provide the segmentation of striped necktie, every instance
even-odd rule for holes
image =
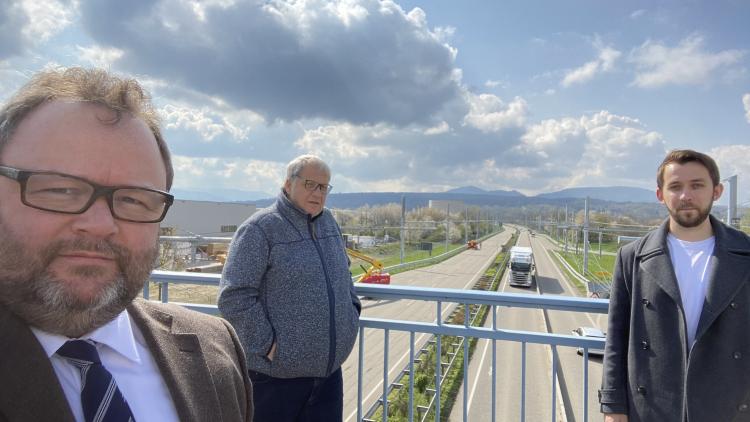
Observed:
[[[86,422],[123,422],[134,421],[134,418],[126,401],[116,384],[110,372],[102,365],[95,345],[87,341],[81,340],[70,340],[58,349],[57,354],[65,359],[80,371],[81,379],[81,400],[84,416]]]

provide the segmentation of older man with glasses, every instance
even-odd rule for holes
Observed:
[[[238,337],[228,322],[172,305],[157,304],[136,298],[150,274],[158,252],[158,225],[174,200],[168,192],[174,178],[169,153],[150,100],[135,80],[117,78],[104,71],[73,68],[45,71],[35,76],[0,109],[0,380],[0,421],[252,421],[252,391]]]
[[[304,155],[293,159],[287,166],[286,179],[275,203],[251,216],[238,230],[231,245],[222,277],[218,308],[236,329],[247,354],[250,377],[253,381],[256,417],[258,421],[342,421],[343,387],[341,366],[351,351],[357,335],[360,304],[354,292],[343,237],[330,211],[323,206],[331,189],[329,167],[319,157]]]

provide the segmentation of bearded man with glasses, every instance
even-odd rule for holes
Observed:
[[[257,421],[341,421],[343,408],[343,386],[341,366],[351,351],[357,335],[361,305],[354,291],[342,234],[330,211],[324,207],[329,192],[331,173],[326,163],[316,156],[304,155],[293,159],[287,166],[286,179],[275,203],[251,216],[237,231],[230,247],[222,278],[218,306],[224,317],[230,321],[237,331],[247,354],[250,376],[253,382],[256,417]]]
[[[135,80],[118,78],[102,70],[74,69],[44,71],[34,77],[0,108],[0,374],[0,421],[215,421],[252,421],[252,390],[239,340],[228,322],[171,305],[153,303],[136,298],[150,274],[158,252],[158,226],[174,199],[168,192],[174,177],[169,152],[160,131],[158,119],[149,99]]]

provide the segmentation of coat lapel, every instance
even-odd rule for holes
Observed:
[[[143,335],[167,385],[179,416],[180,420],[216,420],[220,418],[221,411],[212,380],[199,340],[195,334],[182,330],[179,324],[167,310],[150,306],[143,300],[137,298],[128,309]]]
[[[714,230],[715,244],[714,253],[710,259],[710,265],[711,271],[709,281],[709,287],[707,291],[696,334],[696,341],[701,337],[715,320],[730,304],[740,289],[750,282],[750,250],[745,242],[738,241],[736,235],[728,230],[721,222],[711,217],[712,226]]]
[[[682,302],[673,266],[667,245],[666,239],[668,231],[668,219],[655,231],[653,236],[649,236],[646,240],[638,255],[640,262],[640,269],[649,275],[643,279],[653,280],[662,290],[670,296],[678,307],[682,308]]]
[[[74,417],[52,366],[44,350],[26,324],[0,305],[0,377],[0,414],[12,421],[49,421],[74,422]]]

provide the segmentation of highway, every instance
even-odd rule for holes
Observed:
[[[528,421],[552,421],[552,385],[551,380],[553,355],[550,347],[531,344],[526,345],[526,371],[525,408],[521,409],[522,345],[518,343],[496,342],[497,375],[495,421],[521,421],[523,416]],[[443,287],[461,289],[470,289],[491,263],[500,248],[511,236],[511,229],[505,231],[484,242],[481,250],[469,250],[439,264],[391,276],[393,284],[427,287]],[[606,327],[606,315],[516,308],[497,308],[497,327],[503,329],[570,334],[573,329],[580,326]],[[559,348],[557,352],[558,378],[555,387],[555,421],[584,421],[583,402],[583,358],[572,348]],[[524,229],[517,244],[533,247],[537,268],[537,283],[530,289],[509,286],[505,275],[500,287],[503,292],[580,296],[568,283],[548,251],[556,246],[543,236],[531,237]],[[492,341],[479,340],[469,368],[468,403],[468,421],[492,421],[491,383]],[[384,333],[379,330],[366,330],[363,378],[363,412],[382,396]],[[413,321],[435,322],[436,308],[434,303],[409,300],[397,301],[363,300],[363,316]],[[344,376],[344,421],[356,421],[358,343],[354,350],[342,367]],[[389,364],[388,378],[391,383],[408,362],[409,334],[401,332],[391,332],[389,336]],[[588,420],[600,420],[596,395],[601,377],[601,358],[590,356],[588,368]],[[463,421],[463,389],[467,386],[462,386],[449,420]],[[416,334],[415,352],[430,338],[426,334]],[[446,319],[454,305],[446,303],[443,307],[441,319]],[[491,313],[485,326],[492,327]]]
[[[579,326],[606,328],[606,315],[529,309],[499,308],[497,312],[497,328],[566,334],[571,334],[571,330]],[[549,346],[526,345],[526,379],[524,416],[527,421],[552,421],[552,350]],[[496,342],[497,375],[495,421],[522,421],[521,343]],[[558,380],[555,397],[555,421],[584,421],[583,402],[583,358],[572,348],[558,348]],[[553,244],[543,236],[530,237],[528,231],[522,231],[517,245],[533,247],[537,267],[537,284],[530,289],[509,286],[506,272],[499,291],[517,293],[535,293],[551,295],[581,296],[568,283],[558,268],[548,250],[554,248]],[[491,387],[492,341],[480,340],[470,363],[468,393],[468,421],[492,421]],[[589,360],[588,371],[588,411],[587,420],[601,420],[595,395],[601,379],[601,358],[592,356]],[[449,420],[463,421],[463,390],[467,386],[462,386]],[[491,327],[493,322],[489,317],[485,326]]]
[[[394,275],[391,278],[391,284],[426,287],[470,289],[491,263],[503,244],[511,237],[511,230],[507,230],[484,241],[480,250],[468,250],[438,264]],[[383,357],[384,333],[380,330],[365,330],[365,351],[363,375],[363,412],[381,397],[383,389]],[[369,317],[428,322],[436,321],[437,306],[431,302],[408,300],[395,301],[371,300],[363,300],[362,317]],[[357,399],[358,342],[342,367],[344,380],[344,421],[356,421]],[[402,332],[391,332],[389,338],[389,380],[393,381],[400,371],[408,364],[409,342],[409,334]],[[430,335],[417,333],[415,351],[419,349],[428,339]],[[445,319],[451,312],[453,304],[443,304],[441,319]]]

